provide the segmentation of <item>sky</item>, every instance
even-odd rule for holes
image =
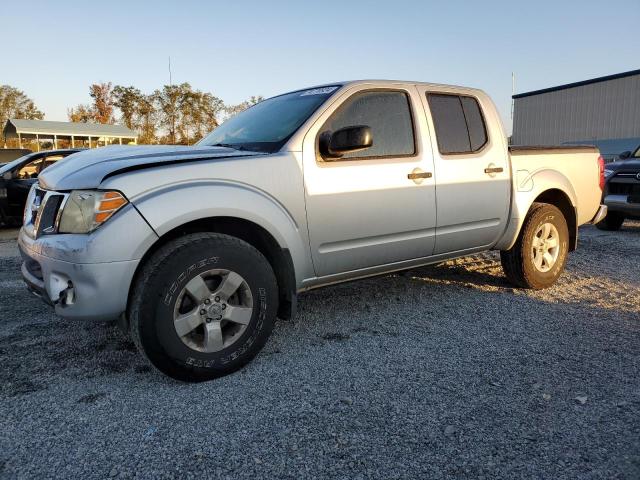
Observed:
[[[171,61],[172,83],[189,82],[194,88],[211,92],[228,103],[238,103],[253,95],[269,96],[313,85],[351,79],[383,78],[463,85],[484,89],[495,100],[508,132],[512,129],[510,116],[513,72],[518,93],[640,68],[640,0],[576,1],[436,1],[404,0],[382,1],[278,1],[160,1],[16,1],[0,0],[0,21],[4,48],[0,60],[0,83],[19,88],[35,101],[47,120],[67,121],[67,108],[89,102],[88,85],[98,82],[135,86],[148,93],[169,83],[168,57]]]

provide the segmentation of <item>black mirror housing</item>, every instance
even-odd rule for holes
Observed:
[[[320,151],[323,157],[334,158],[339,158],[348,153],[370,148],[373,144],[372,132],[370,126],[361,125],[356,126],[351,126],[340,129],[334,132],[327,131],[322,133],[320,137]]]
[[[623,160],[631,157],[631,151],[625,151],[619,154],[619,158]]]

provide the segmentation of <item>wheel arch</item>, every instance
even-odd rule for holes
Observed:
[[[494,248],[501,250],[507,250],[513,247],[517,239],[525,219],[529,213],[534,203],[547,203],[555,206],[562,212],[566,219],[569,232],[569,252],[577,248],[578,228],[575,192],[569,180],[558,171],[548,169],[529,174],[523,180],[519,182],[513,194],[511,214],[508,227],[506,231]]]
[[[148,259],[163,246],[173,240],[192,233],[208,232],[226,234],[240,239],[250,244],[264,255],[272,267],[278,283],[278,292],[279,300],[278,317],[286,319],[292,318],[295,314],[297,302],[297,289],[295,268],[291,254],[288,248],[282,247],[272,234],[263,227],[252,221],[238,217],[219,216],[215,217],[206,217],[190,221],[175,227],[161,235],[144,254],[137,267],[129,293],[127,305],[131,303],[131,294],[134,285],[143,267]]]
[[[566,220],[569,234],[569,251],[574,251],[577,247],[577,242],[578,232],[576,208],[567,194],[559,188],[552,188],[541,193],[534,199],[534,203],[545,203],[553,205],[561,211]]]

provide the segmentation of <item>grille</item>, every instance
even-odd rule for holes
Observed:
[[[636,177],[638,173],[637,171],[622,171],[615,174],[613,178],[609,181],[608,187],[608,191],[610,194],[621,195],[640,195],[640,182]]]
[[[56,233],[58,213],[63,206],[67,194],[48,191],[35,186],[29,197],[26,207],[25,216],[25,230],[33,237],[37,237],[43,234]]]

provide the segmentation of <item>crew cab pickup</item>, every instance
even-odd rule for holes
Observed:
[[[252,359],[266,342],[276,317],[287,318],[295,314],[297,293],[348,280],[416,267],[492,249],[499,250],[507,279],[519,287],[538,289],[551,286],[563,271],[568,253],[577,247],[578,225],[600,221],[607,213],[602,205],[603,161],[594,147],[509,148],[497,111],[487,94],[475,89],[414,82],[354,81],[304,89],[267,99],[228,120],[194,146],[115,146],[81,152],[44,171],[30,192],[18,245],[24,258],[22,273],[29,288],[53,306],[61,317],[89,320],[119,318],[144,356],[163,373],[187,381],[202,381],[233,372]]]

